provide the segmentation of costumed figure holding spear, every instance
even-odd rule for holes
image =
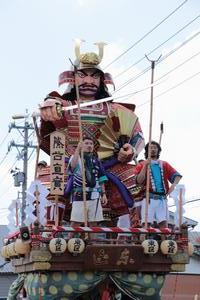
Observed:
[[[159,159],[161,150],[160,144],[152,140],[152,132],[153,110],[153,89],[154,75],[155,61],[151,61],[151,68],[152,72],[151,77],[151,88],[150,111],[149,134],[149,141],[145,147],[145,160],[137,165],[134,171],[136,178],[137,183],[143,187],[143,200],[141,204],[141,221],[143,225],[146,228],[153,225],[154,221],[158,223],[159,228],[164,228],[168,226],[168,210],[167,197],[174,189],[180,180],[182,176],[168,163]],[[169,187],[169,181],[172,184]],[[162,134],[160,140],[161,143]]]
[[[98,159],[94,154],[94,144],[93,140],[89,137],[83,138],[81,121],[80,98],[78,86],[82,84],[84,81],[82,74],[78,73],[77,67],[74,67],[75,73],[75,84],[77,99],[79,122],[80,142],[79,142],[74,154],[70,157],[68,169],[71,171],[73,180],[72,202],[71,223],[73,226],[77,226],[84,222],[84,226],[96,226],[98,221],[103,221],[103,214],[101,204],[106,206],[107,200],[104,182],[107,181],[107,178]],[[98,73],[93,77],[93,82],[97,83],[96,82],[100,81],[100,74]],[[93,71],[88,70],[87,75],[92,77]]]

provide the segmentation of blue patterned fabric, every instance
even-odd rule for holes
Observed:
[[[47,300],[71,300],[76,299],[80,296],[87,295],[87,293],[94,295],[98,290],[97,286],[109,277],[113,282],[121,291],[124,294],[135,300],[160,300],[159,294],[164,282],[165,276],[160,274],[137,273],[123,272],[113,272],[109,273],[99,272],[49,272],[43,273],[28,273],[26,276],[24,285],[27,291],[28,297],[29,300],[36,300],[40,299]],[[14,300],[16,298],[7,298],[10,300]]]
[[[102,272],[51,272],[47,273],[28,273],[25,282],[25,287],[27,291],[28,297],[29,300],[36,300],[40,299],[47,300],[72,300],[94,289],[101,282],[106,278],[106,274]]]
[[[26,274],[19,274],[15,281],[12,283],[9,289],[7,300],[16,300],[17,298],[17,296],[22,288],[23,287],[26,276]]]
[[[140,273],[120,272],[113,272],[110,276],[111,279],[120,290],[130,297],[130,299],[139,300],[159,300],[161,299],[159,294],[162,287],[164,283],[165,276],[164,275],[156,274]]]

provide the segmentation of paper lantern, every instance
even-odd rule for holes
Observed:
[[[159,246],[157,241],[153,239],[146,239],[148,240],[144,240],[142,243],[142,245],[144,249],[144,253],[147,254],[156,254],[158,252]]]
[[[3,246],[1,249],[1,256],[4,258],[9,258],[9,256],[7,252],[7,246]]]
[[[168,255],[175,255],[177,251],[178,247],[177,249],[177,243],[173,240],[164,240],[166,241],[162,241],[161,246],[160,244],[161,251],[163,254]]]
[[[190,242],[188,242],[188,255],[191,256],[193,255],[194,251],[194,247],[192,243]]]
[[[15,243],[13,242],[11,243],[6,246],[7,247],[7,251],[6,249],[8,257],[11,257],[19,255],[18,254],[16,251],[15,247]]]
[[[79,238],[73,238],[69,240],[68,243],[68,251],[73,254],[80,254],[84,251],[85,247],[85,244],[83,240]]]
[[[15,249],[16,253],[20,255],[24,255],[30,252],[30,243],[24,243],[21,239],[17,239],[15,243]]]
[[[49,249],[51,253],[57,254],[61,253],[60,254],[65,252],[67,247],[67,243],[66,243],[65,239],[61,238],[54,238],[50,241],[49,245]]]

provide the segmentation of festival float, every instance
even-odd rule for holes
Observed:
[[[121,162],[116,159],[119,149],[126,143],[130,143],[136,150],[137,154],[142,150],[144,141],[142,137],[139,121],[134,111],[136,105],[111,102],[113,98],[109,95],[93,102],[83,103],[79,100],[79,94],[76,87],[77,102],[66,105],[61,104],[57,109],[63,114],[69,113],[66,125],[53,126],[47,122],[41,123],[41,128],[37,128],[36,116],[34,122],[38,136],[38,149],[36,165],[35,179],[27,190],[26,207],[26,218],[20,228],[5,238],[1,254],[6,260],[10,260],[18,277],[11,286],[8,297],[9,300],[16,299],[20,289],[29,300],[43,299],[47,300],[88,299],[128,299],[153,300],[160,299],[159,295],[165,279],[165,275],[171,272],[181,272],[185,270],[185,265],[189,263],[189,257],[192,252],[192,247],[188,240],[187,227],[182,226],[181,220],[179,228],[172,227],[159,229],[155,227],[141,226],[134,208],[134,204],[140,201],[140,193],[141,187],[136,184],[134,170],[137,160],[132,164]],[[87,207],[84,212],[84,225],[74,227],[70,226],[70,178],[67,167],[68,160],[79,140],[82,140],[87,131],[95,140],[95,148],[100,159],[104,162],[108,181],[106,185],[106,192],[109,202],[103,210],[105,220],[97,227],[88,227],[87,214]],[[100,57],[102,53],[103,43],[99,43],[99,55],[92,53],[80,55],[80,50],[76,44],[76,56],[85,68],[99,68]],[[50,155],[50,165],[38,171],[39,148],[43,150]],[[72,71],[66,71],[59,76],[59,84],[66,83],[77,86],[73,78],[76,68]],[[120,226],[119,219],[130,212],[131,222],[126,226]],[[152,122],[153,83],[152,81],[150,122]],[[112,83],[111,77],[103,72],[105,83]],[[58,93],[54,92],[49,96],[54,99],[58,98]],[[104,105],[109,104],[111,108],[105,113]],[[152,65],[152,75],[154,70],[155,61]],[[91,106],[95,106],[95,110],[91,110]],[[99,113],[102,106],[101,116]]]

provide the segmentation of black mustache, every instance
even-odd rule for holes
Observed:
[[[79,86],[79,88],[88,89],[95,89],[93,88],[97,89],[98,87],[96,85],[92,84],[83,84]]]

